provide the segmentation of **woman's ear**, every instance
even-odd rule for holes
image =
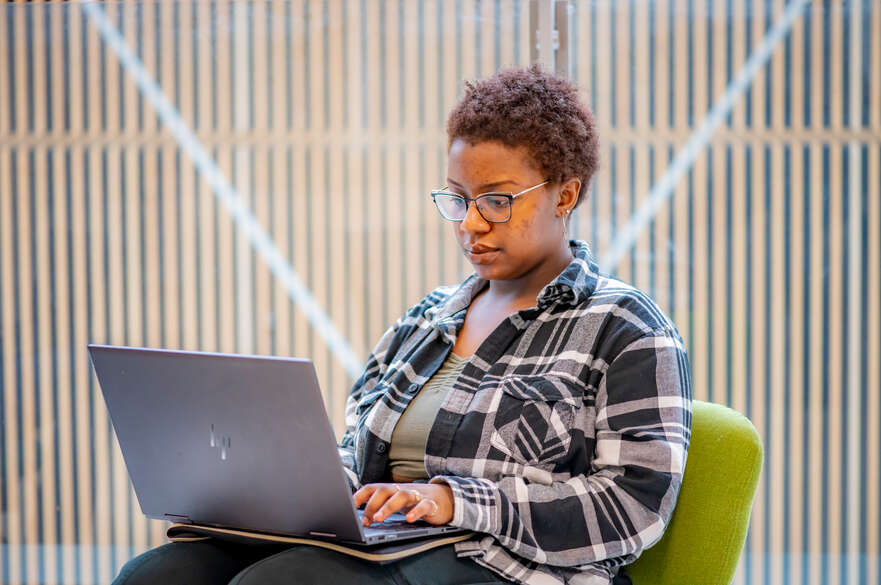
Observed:
[[[565,217],[572,211],[578,200],[582,184],[580,178],[573,177],[563,183],[558,200],[556,211],[557,217]]]

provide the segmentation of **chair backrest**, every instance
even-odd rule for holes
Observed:
[[[763,448],[760,436],[751,422],[741,414],[725,406],[694,400],[693,406],[692,432],[683,480],[672,518],[662,538],[625,569],[634,585],[729,585],[733,578],[746,537],[752,505],[763,463]]]

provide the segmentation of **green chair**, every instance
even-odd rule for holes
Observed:
[[[746,538],[752,505],[763,463],[763,449],[760,436],[750,421],[738,412],[724,406],[695,400],[693,404],[692,433],[683,481],[671,521],[661,539],[625,569],[634,585],[729,585],[733,578]]]

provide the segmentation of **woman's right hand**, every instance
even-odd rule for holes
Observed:
[[[363,519],[364,524],[368,526],[373,522],[382,522],[392,514],[398,512],[404,512],[407,521],[412,522],[421,519],[434,525],[448,524],[453,519],[453,501],[452,490],[445,484],[384,483],[366,484],[354,494],[355,505],[359,508],[366,503]]]

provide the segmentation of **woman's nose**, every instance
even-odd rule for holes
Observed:
[[[484,232],[490,230],[490,223],[485,220],[480,214],[477,208],[477,203],[472,201],[468,206],[465,217],[461,223],[463,229],[469,232]]]

